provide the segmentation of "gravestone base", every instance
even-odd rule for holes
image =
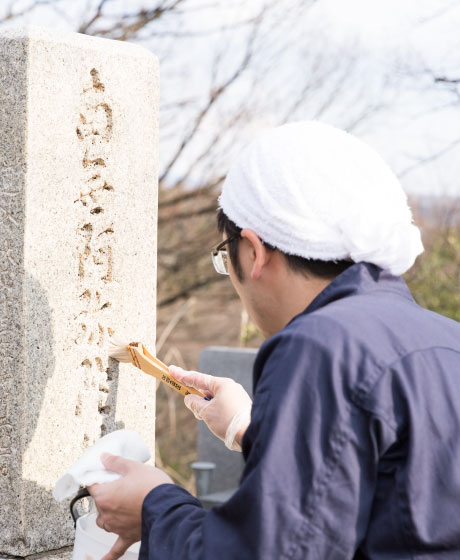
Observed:
[[[12,556],[0,556],[0,560],[9,560],[21,558],[24,558],[24,560],[72,560],[73,551],[72,547],[65,547],[58,550],[53,551],[45,552],[24,557]]]
[[[209,504],[206,500],[206,496],[201,497],[209,505],[214,505],[220,500],[225,502],[239,485],[239,481],[244,467],[244,461],[241,453],[227,449],[222,441],[212,434],[204,422],[198,420],[198,461],[208,461],[216,464],[209,491],[210,494],[220,493],[218,496],[210,495]],[[199,371],[221,377],[229,377],[241,384],[251,397],[252,395],[252,369],[258,350],[251,348],[210,347],[200,352]]]

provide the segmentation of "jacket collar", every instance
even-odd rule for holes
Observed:
[[[378,291],[392,292],[409,300],[414,301],[409,289],[401,276],[394,276],[389,272],[369,263],[356,263],[347,269],[332,281],[309,305],[301,315],[311,313],[337,300],[355,295]]]

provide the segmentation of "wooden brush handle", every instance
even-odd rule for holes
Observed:
[[[166,385],[183,395],[194,394],[204,398],[206,396],[199,391],[191,387],[184,385],[173,378],[169,373],[168,367],[158,359],[149,354],[143,345],[137,343],[133,343],[127,346],[130,353],[132,363],[144,372],[158,379]]]

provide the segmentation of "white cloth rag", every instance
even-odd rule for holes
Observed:
[[[147,446],[137,432],[130,430],[122,429],[108,434],[97,441],[92,447],[88,448],[80,458],[56,483],[53,493],[55,500],[61,501],[76,494],[80,486],[87,486],[97,483],[111,482],[121,477],[121,475],[107,470],[102,463],[100,458],[103,453],[107,453],[142,462],[148,461],[151,455]]]
[[[239,228],[252,228],[261,239],[285,253],[311,259],[330,261],[346,259],[356,262],[369,262],[398,275],[408,270],[423,250],[420,231],[412,222],[412,215],[400,182],[377,152],[360,140],[340,129],[315,121],[304,121],[284,125],[265,132],[245,148],[228,173],[219,200],[219,206]]]

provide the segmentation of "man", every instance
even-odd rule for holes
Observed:
[[[210,402],[190,394],[185,402],[229,448],[242,449],[246,464],[239,489],[229,501],[207,513],[196,499],[172,482],[161,470],[112,456],[104,457],[104,466],[125,476],[118,481],[90,488],[99,510],[98,525],[121,536],[106,560],[118,558],[128,545],[142,537],[141,559],[312,559],[460,559],[460,325],[417,306],[400,274],[404,273],[423,249],[418,230],[413,224],[405,196],[395,176],[373,150],[346,133],[320,123],[308,122],[284,125],[263,135],[246,149],[228,174],[220,199],[219,224],[224,240],[212,253],[217,272],[227,273],[247,310],[266,338],[254,365],[254,401],[234,382],[171,367],[172,375],[212,396]]]

